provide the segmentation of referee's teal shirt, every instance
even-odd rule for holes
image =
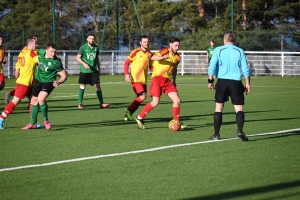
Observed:
[[[217,78],[235,80],[239,81],[242,80],[242,74],[247,77],[250,76],[250,72],[244,51],[240,48],[232,44],[226,44],[215,49],[209,65],[208,72],[208,74],[213,76],[214,74]]]

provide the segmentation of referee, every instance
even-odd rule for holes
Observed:
[[[250,91],[250,73],[246,59],[243,49],[237,47],[233,45],[236,40],[236,35],[231,31],[229,31],[224,34],[224,45],[216,48],[213,55],[209,65],[208,72],[208,88],[212,90],[215,89],[215,100],[216,104],[214,116],[214,134],[208,139],[213,140],[220,140],[220,130],[222,122],[222,112],[224,107],[224,103],[230,98],[235,110],[236,114],[237,132],[237,136],[243,140],[241,141],[248,141],[247,136],[243,133],[244,117],[243,107],[244,103],[244,91],[247,95]],[[242,82],[242,74],[244,74],[245,82],[245,88]],[[213,78],[214,74],[217,79],[217,82],[214,86],[214,80]]]

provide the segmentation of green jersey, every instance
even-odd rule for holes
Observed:
[[[211,59],[213,54],[214,50],[216,47],[209,46],[207,49],[208,57],[209,58]]]
[[[35,78],[38,82],[45,83],[52,82],[57,79],[56,78],[57,72],[64,70],[61,60],[61,59],[55,56],[52,60],[52,58],[45,58],[45,54],[46,50],[44,49],[39,49],[38,52],[38,60],[37,71],[35,77]]]
[[[98,57],[99,53],[99,49],[97,45],[94,45],[90,48],[88,45],[88,43],[84,43],[80,48],[79,47],[78,54],[81,55],[81,59],[87,64],[90,66],[90,69],[86,69],[81,63],[80,68],[80,72],[83,73],[91,73],[99,71],[96,65],[96,58]]]

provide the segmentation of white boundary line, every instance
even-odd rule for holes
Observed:
[[[110,154],[94,156],[80,158],[65,160],[46,163],[29,165],[15,167],[7,168],[0,169],[0,172],[10,171],[14,171],[16,170],[32,168],[49,166],[75,162],[102,158],[119,156],[133,154],[141,153],[150,152],[167,149],[185,146],[188,146],[202,144],[214,142],[220,142],[232,140],[239,139],[238,137],[233,137],[235,138],[230,138],[212,141],[212,140],[198,142],[179,144],[159,147],[147,149],[125,152]],[[296,129],[285,130],[274,132],[265,133],[250,135],[246,135],[249,137],[261,136],[270,135],[280,134],[295,131],[299,131],[300,129],[300,128],[296,128]]]

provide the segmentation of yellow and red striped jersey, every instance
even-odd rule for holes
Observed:
[[[150,64],[153,68],[152,78],[156,76],[163,76],[163,77],[171,79],[171,75],[173,70],[177,67],[181,60],[181,58],[179,54],[177,53],[173,55],[168,48],[164,48],[157,52],[156,51],[155,55],[160,56],[168,55],[169,58],[167,59],[155,61],[151,61],[151,64]]]
[[[144,84],[148,83],[147,82],[147,77],[148,69],[150,62],[151,58],[153,54],[151,51],[147,50],[148,51],[144,51],[140,48],[136,48],[138,49],[134,49],[128,57],[128,58],[131,62],[130,73],[132,83],[133,82],[140,82]]]
[[[19,69],[19,76],[16,81],[16,83],[22,84],[28,86],[32,86],[36,70],[36,66],[38,62],[38,58],[37,53],[26,48],[21,51],[18,57],[18,60],[16,64],[16,69]]]
[[[3,73],[3,68],[2,63],[4,59],[5,53],[5,49],[2,47],[0,47],[0,73]]]

